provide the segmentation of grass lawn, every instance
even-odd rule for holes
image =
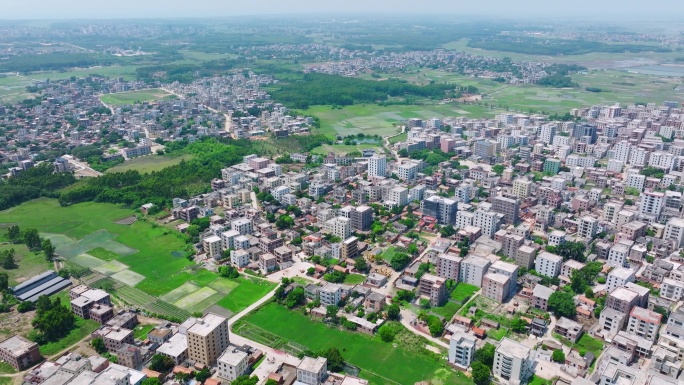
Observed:
[[[343,283],[348,284],[360,284],[364,282],[365,278],[365,276],[358,274],[347,274],[345,278]]]
[[[143,340],[147,338],[147,334],[152,330],[153,330],[155,326],[153,325],[139,325],[135,327],[134,332],[134,338],[141,340]]]
[[[135,158],[115,166],[107,170],[106,173],[123,172],[130,170],[134,170],[143,173],[149,173],[163,169],[180,163],[184,160],[186,161],[191,159],[194,155],[188,154],[177,156],[163,156],[153,155]]]
[[[105,249],[101,247],[97,247],[97,248],[91,250],[86,253],[94,257],[107,261],[111,261],[116,260],[119,256],[119,255],[109,250]]]
[[[235,288],[226,296],[222,299],[218,301],[218,305],[235,313],[237,313],[243,310],[264,296],[276,287],[277,285],[261,279],[240,277],[237,280],[240,284]]]
[[[535,375],[533,375],[530,379],[528,385],[550,385],[554,382],[553,381],[544,379]]]
[[[334,109],[329,106],[313,106],[303,112],[318,117],[321,122],[321,128],[313,131],[315,133],[321,133],[333,137],[338,135],[345,136],[361,133],[369,135],[391,136],[399,133],[397,125],[402,124],[408,119],[413,117],[427,119],[435,117],[442,118],[446,116],[465,116],[475,118],[487,116],[492,117],[501,111],[480,106],[466,105],[454,103],[444,103],[436,101],[427,101],[426,104],[381,106],[376,104],[358,104]]]
[[[63,338],[57,341],[51,342],[44,345],[40,346],[40,354],[46,357],[54,355],[76,343],[91,333],[99,327],[99,323],[93,320],[85,320],[79,317],[76,317],[75,327]]]
[[[339,347],[345,360],[351,364],[361,368],[360,376],[364,377],[368,371],[375,383],[380,384],[390,383],[409,384],[438,377],[446,379],[443,383],[454,383],[456,375],[453,371],[446,371],[441,363],[427,356],[408,351],[405,347],[383,342],[377,337],[373,338],[364,334],[345,331],[329,327],[322,323],[313,321],[296,311],[290,311],[283,307],[274,303],[270,303],[247,317],[245,321],[287,340],[303,345],[310,349],[315,351],[331,347]],[[379,380],[383,377],[391,381]]]
[[[491,329],[487,331],[487,335],[491,338],[497,341],[501,341],[507,334],[509,329],[501,327],[498,329]]]
[[[590,351],[598,358],[603,350],[603,342],[597,339],[592,337],[585,333],[582,336],[574,346],[577,350],[584,349],[587,351]]]
[[[456,285],[456,288],[450,293],[450,298],[462,304],[466,302],[472,295],[480,289],[479,287],[461,282]]]
[[[0,271],[7,273],[9,277],[9,284],[13,286],[45,271],[52,268],[52,265],[46,261],[42,252],[32,252],[23,244],[8,244],[0,244],[0,252],[11,249],[15,249],[15,260],[17,268],[6,270],[8,269],[0,268]]]
[[[429,311],[442,317],[447,320],[451,320],[454,315],[460,309],[461,305],[457,303],[451,301],[447,301],[445,305],[431,308]]]
[[[149,89],[145,90],[142,90],[118,93],[108,94],[102,95],[100,98],[106,105],[119,106],[131,104],[138,102],[143,102],[164,99],[175,98],[175,96],[161,89]]]
[[[16,373],[16,369],[7,363],[5,362],[0,362],[0,374],[11,374]]]

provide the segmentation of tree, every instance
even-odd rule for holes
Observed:
[[[52,300],[46,296],[42,296],[35,302],[36,310],[36,316],[32,321],[32,325],[40,334],[40,338],[46,341],[54,341],[68,334],[73,328],[75,324],[75,317],[69,308],[62,306],[59,297]]]
[[[326,317],[331,319],[336,320],[338,311],[339,311],[339,307],[335,305],[328,305],[326,308]]]
[[[12,269],[17,267],[16,262],[14,258],[15,252],[13,248],[8,250],[4,250],[0,255],[0,267],[4,268],[5,269]]]
[[[8,274],[4,272],[0,272],[0,291],[8,289],[9,285],[9,279]]]
[[[21,234],[20,229],[18,225],[13,225],[8,228],[7,236],[11,243],[20,243],[21,241]]]
[[[51,261],[52,261],[55,255],[56,250],[54,246],[49,239],[44,239],[41,246],[45,256],[46,260]]]
[[[454,235],[456,232],[452,225],[451,226],[450,224],[445,226],[440,229],[440,233],[443,237],[447,238]]]
[[[481,348],[475,352],[474,360],[480,362],[489,367],[493,365],[496,347],[493,344],[487,343]]]
[[[278,385],[280,384],[276,381],[272,379],[270,379],[264,384],[267,385]]]
[[[327,359],[327,366],[329,371],[334,372],[342,372],[346,364],[345,361],[340,352],[337,348],[332,347],[321,351],[316,354],[316,356],[323,357]]]
[[[409,264],[411,260],[410,256],[404,253],[396,253],[392,258],[390,265],[395,271],[399,271],[403,269]]]
[[[141,383],[141,385],[162,385],[161,381],[158,378],[152,377],[144,379]]]
[[[503,171],[505,170],[505,166],[504,166],[501,164],[497,164],[491,167],[492,171],[497,175],[502,175]]]
[[[415,293],[412,291],[402,289],[397,292],[395,296],[395,299],[399,301],[403,301],[410,302],[415,298]]]
[[[400,316],[400,308],[398,304],[392,304],[388,307],[387,312],[387,318],[390,320],[398,320]]]
[[[422,309],[429,309],[431,305],[429,300],[425,298],[421,298],[419,301],[419,304]]]
[[[304,288],[299,286],[295,288],[287,294],[286,301],[286,306],[291,309],[297,306],[303,305],[306,301],[306,298]]]
[[[26,301],[19,303],[19,305],[17,307],[17,311],[20,313],[24,313],[29,311],[34,310],[35,307],[33,302],[27,301]]]
[[[583,263],[586,259],[584,252],[586,248],[585,244],[580,242],[565,242],[560,244],[555,247],[556,254],[562,256],[564,260],[572,259]]]
[[[354,263],[354,267],[357,271],[362,272],[366,272],[369,268],[368,264],[365,259],[366,258],[360,257],[356,259]]]
[[[442,335],[444,331],[444,327],[442,321],[437,317],[433,316],[428,319],[428,327],[430,332],[433,337],[438,337]]]
[[[517,333],[522,333],[526,331],[527,326],[527,322],[526,322],[519,317],[515,317],[511,322],[511,330]]]
[[[553,312],[556,316],[560,316],[569,318],[573,318],[576,314],[576,307],[573,298],[572,294],[564,291],[556,291],[549,296],[548,306],[549,310]]]
[[[309,267],[306,272],[307,275],[312,276],[313,276],[315,272],[315,268],[313,267]]]
[[[99,338],[92,339],[91,344],[95,350],[98,354],[103,354],[107,352],[107,349],[104,343],[103,339],[98,337]]]
[[[39,250],[41,247],[41,241],[37,229],[33,228],[29,228],[24,231],[23,238],[24,243],[29,249],[34,250]]]
[[[223,265],[225,266],[220,266],[218,269],[219,274],[223,277],[234,279],[238,278],[240,275],[238,271],[234,266],[228,265]]]
[[[472,377],[474,381],[477,385],[485,385],[490,383],[490,367],[486,366],[486,365],[479,361],[474,361],[471,366],[472,370]]]
[[[162,373],[166,372],[173,368],[175,364],[172,358],[168,356],[160,354],[155,354],[152,358],[150,364],[150,369]]]
[[[557,349],[553,351],[552,356],[552,360],[555,362],[560,363],[564,363],[565,361],[565,355],[563,351],[559,349]]]
[[[211,377],[211,373],[209,369],[205,367],[200,371],[195,374],[195,378],[198,382],[203,383],[209,378]]]
[[[278,229],[282,230],[291,228],[294,224],[294,220],[288,215],[282,215],[276,220],[275,224]]]

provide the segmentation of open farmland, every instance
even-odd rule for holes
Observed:
[[[171,98],[175,98],[175,96],[161,89],[150,89],[144,90],[126,92],[109,94],[102,95],[100,98],[104,104],[112,106],[119,106],[133,104],[137,102],[146,102]]]
[[[289,310],[279,305],[271,303],[250,314],[236,326],[235,332],[246,335],[268,345],[275,345],[287,351],[293,350],[282,346],[290,341],[315,351],[327,348],[344,346],[342,354],[348,363],[361,368],[360,376],[364,377],[367,373],[374,384],[405,384],[438,378],[442,380],[444,384],[469,383],[466,379],[453,372],[445,370],[441,363],[427,356],[411,352],[401,345],[382,342],[379,338],[368,336],[364,334],[345,331],[330,327],[322,323],[313,321],[299,312]],[[249,326],[254,326],[253,331]]]
[[[240,278],[236,280],[229,280],[203,268],[184,257],[190,254],[184,238],[171,230],[145,221],[137,221],[129,225],[115,223],[121,219],[132,216],[133,211],[112,204],[89,202],[61,208],[56,200],[39,199],[2,212],[0,227],[4,228],[15,223],[22,228],[32,227],[38,229],[42,236],[51,239],[57,250],[57,254],[71,262],[90,269],[97,274],[87,284],[110,288],[115,295],[127,303],[155,313],[183,319],[193,312],[202,311],[217,304],[234,313],[242,310],[275,288],[275,284],[257,278]],[[41,254],[24,268],[40,273],[48,268]]]

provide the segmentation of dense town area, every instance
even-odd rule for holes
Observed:
[[[231,55],[190,65],[185,62],[136,68],[136,77],[96,74],[105,57],[151,60],[164,52],[106,44],[94,50],[70,43],[0,48],[0,66],[21,65],[24,55],[89,55],[92,74],[33,79],[25,86],[26,98],[0,107],[0,385],[450,385],[683,385],[684,356],[684,105],[679,98],[577,105],[564,103],[577,95],[607,94],[598,86],[578,90],[577,76],[596,76],[581,64],[503,57],[432,47],[396,50],[300,41],[276,28],[290,43],[230,45]],[[555,39],[590,37],[597,47],[622,44],[650,53],[645,43],[678,48],[682,37],[594,32],[546,32]],[[130,34],[131,38],[194,35],[194,26],[109,28],[99,24],[74,36]],[[538,39],[539,32],[522,30],[469,40],[468,48],[510,43],[524,52],[526,39]],[[539,108],[512,107],[491,94],[531,90],[549,97]],[[0,26],[0,32],[38,39],[47,38],[40,29]],[[665,85],[675,95],[683,90],[681,77],[648,83]],[[275,58],[288,61],[286,65],[263,64]],[[638,83],[613,83],[630,88]]]

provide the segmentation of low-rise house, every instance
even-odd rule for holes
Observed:
[[[554,328],[554,332],[560,335],[574,343],[578,341],[582,333],[583,329],[582,325],[565,317],[561,317],[556,323],[556,325]]]

